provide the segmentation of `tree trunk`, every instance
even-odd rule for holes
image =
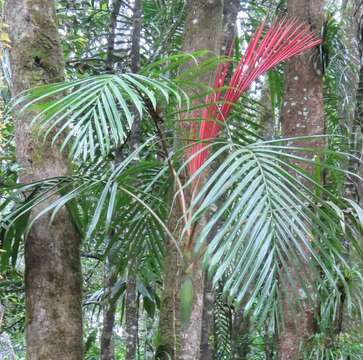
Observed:
[[[117,306],[117,301],[120,294],[111,295],[113,287],[117,282],[116,265],[112,260],[113,256],[109,256],[109,265],[107,269],[107,276],[105,289],[106,295],[104,309],[104,315],[103,330],[101,338],[101,356],[102,360],[110,360],[114,359],[113,331]],[[132,360],[136,358],[138,335],[138,310],[136,282],[130,271],[128,275],[125,306],[126,318],[126,359]],[[140,55],[141,17],[141,0],[135,0],[133,11],[133,28],[131,36],[131,69],[133,73],[139,71]],[[114,72],[114,56],[115,36],[117,24],[117,18],[122,4],[122,0],[114,0],[113,3],[109,26],[108,47],[106,65],[107,72]],[[131,150],[137,149],[140,145],[140,117],[137,111],[135,111],[133,125],[131,131],[130,142]],[[116,153],[116,163],[120,160],[121,156],[117,148]],[[132,269],[131,263],[128,269]]]
[[[139,70],[140,64],[140,44],[142,23],[141,12],[142,0],[135,0],[134,3],[132,23],[133,31],[132,29],[131,44],[131,55],[130,53],[131,61],[131,71],[136,74]],[[132,125],[132,129],[130,139],[131,151],[136,150],[140,146],[141,138],[141,120],[139,112],[134,108],[134,120]]]
[[[125,317],[126,339],[126,348],[127,350],[125,360],[132,360],[136,359],[138,340],[138,296],[136,284],[136,280],[132,276],[128,276],[125,304],[125,310],[126,314]]]
[[[138,322],[139,312],[138,296],[136,278],[134,275],[134,265],[132,261],[129,261],[128,267],[127,284],[125,305],[126,319],[126,348],[127,350],[125,360],[132,360],[136,359],[138,344]],[[131,68],[132,72],[136,73],[139,71],[140,63],[140,51],[141,25],[141,10],[142,0],[135,0],[133,10],[131,45]],[[137,110],[135,108],[134,115],[134,121],[132,126],[130,139],[131,151],[133,151],[140,147],[141,139],[141,119]]]
[[[133,16],[132,20],[132,24],[133,30],[132,29],[131,48],[131,70],[135,73],[139,71],[140,63],[140,42],[142,21],[141,16],[141,10],[142,0],[134,0]]]
[[[231,51],[232,52],[237,33],[237,23],[236,23],[239,10],[240,10],[240,0],[224,0],[223,15],[223,44],[221,54],[227,55]]]
[[[213,350],[214,342],[210,343],[211,337],[211,333],[213,333],[213,314],[214,296],[212,286],[212,282],[205,276],[204,282],[205,290],[204,288],[203,305],[202,327],[201,344],[201,349],[200,360],[211,360],[213,357]],[[237,35],[237,18],[240,7],[240,0],[224,0],[223,7],[223,13],[222,34],[223,40],[221,50],[221,55],[232,55],[234,43]],[[214,237],[222,223],[220,220],[210,235],[210,239]],[[227,75],[228,80],[231,76],[230,71]]]
[[[273,360],[274,358],[274,350],[276,343],[275,345],[274,339],[271,334],[267,333],[264,336],[265,349],[264,354],[265,352],[265,359],[268,360]]]
[[[115,315],[117,307],[117,302],[119,295],[112,295],[113,288],[117,281],[117,270],[116,265],[113,260],[115,256],[112,256],[113,249],[111,248],[104,267],[105,274],[104,285],[104,295],[102,307],[103,313],[103,324],[100,342],[101,354],[101,360],[115,360],[114,348],[113,333],[115,321]],[[117,18],[119,14],[122,3],[122,0],[113,0],[112,5],[112,9],[109,24],[106,64],[105,68],[106,72],[113,73],[114,71],[114,53],[117,22]],[[119,156],[118,152],[116,150],[116,158]]]
[[[275,109],[272,108],[271,97],[269,86],[268,78],[266,78],[261,92],[261,97],[260,102],[263,107],[260,122],[261,128],[259,132],[259,136],[261,136],[265,140],[271,140],[275,135],[275,124],[274,113]]]
[[[213,326],[213,307],[214,299],[212,287],[212,283],[206,275],[204,282],[205,282],[203,302],[202,330],[201,339],[201,351],[200,360],[211,360],[213,355],[213,349],[210,343],[211,330]]]
[[[103,326],[100,343],[101,347],[101,360],[115,360],[114,348],[113,335],[113,331],[115,320],[116,303],[114,306],[109,306],[103,314]]]
[[[164,277],[164,286],[161,299],[159,322],[159,334],[160,338],[156,353],[156,359],[161,360],[174,360],[176,357],[176,321],[177,313],[176,315],[177,291],[177,276],[179,269],[179,258],[176,247],[172,240],[168,238],[166,248],[166,253]]]
[[[179,205],[173,207],[169,223],[170,230],[178,241],[184,255],[184,268],[179,267],[180,260],[172,242],[167,247],[165,276],[164,283],[164,292],[162,297],[161,312],[159,327],[160,335],[160,346],[158,352],[159,359],[167,359],[194,360],[199,358],[200,350],[202,324],[204,281],[199,261],[188,258],[191,253],[191,247],[203,224],[198,224],[192,239],[181,239],[181,226],[176,226],[183,213]],[[220,51],[222,30],[223,0],[217,0],[189,0],[187,4],[187,12],[183,48],[183,52],[190,53],[202,49],[210,50],[211,55],[219,55]],[[189,321],[185,324],[180,324],[179,304],[179,289],[186,277],[191,281],[193,290],[192,299],[192,308]],[[178,131],[178,137],[185,139],[191,132],[191,122],[181,121]],[[211,79],[211,73],[199,80],[209,84]],[[187,204],[192,194],[185,193]],[[195,96],[195,90],[190,89],[190,94]],[[168,288],[170,286],[175,288]]]
[[[119,14],[122,3],[122,0],[113,0],[112,5],[111,15],[110,17],[108,34],[107,45],[106,70],[108,72],[114,72],[114,53],[116,33],[117,23],[117,18]]]
[[[319,58],[316,50],[314,49],[308,53],[293,59],[287,64],[285,74],[284,105],[282,109],[282,132],[284,137],[323,135],[325,131],[323,97],[323,86],[321,70],[319,64],[313,61]],[[314,331],[314,311],[307,302],[302,288],[293,288],[287,278],[280,281],[285,287],[284,311],[284,327],[279,337],[278,350],[279,360],[298,360],[301,356],[299,349],[301,345]],[[312,25],[313,29],[319,34],[323,20],[324,0],[288,0],[288,14]],[[318,139],[313,142],[301,140],[293,142],[295,146],[312,146],[317,148],[325,146],[324,140]],[[299,278],[296,267],[290,267],[290,275],[297,283]],[[301,304],[293,301],[295,294],[301,295]],[[308,171],[312,170],[311,165],[298,163]],[[311,156],[303,153],[298,153],[303,157]]]
[[[188,259],[190,253],[197,237],[203,226],[202,218],[194,230],[193,238],[187,239],[180,239],[180,233],[178,237],[181,242],[184,258],[184,266],[183,271],[179,272],[179,279],[178,281],[179,287],[187,277],[192,281],[192,307],[189,322],[181,326],[180,337],[180,353],[177,359],[184,360],[194,360],[199,358],[200,354],[200,349],[202,325],[204,285],[204,276],[199,261],[195,259]],[[197,50],[204,49],[209,50],[212,56],[219,56],[222,37],[223,5],[223,0],[217,0],[201,1],[189,0],[187,7],[187,14],[184,37],[183,51],[187,53],[191,53]],[[182,121],[180,125],[180,131],[179,135],[192,134],[190,127],[191,123]],[[208,74],[200,80],[210,85],[213,74]],[[192,194],[186,194],[186,200],[188,204]],[[191,90],[190,96],[195,94],[195,90]],[[190,272],[186,269],[192,269]]]
[[[44,216],[35,223],[25,243],[25,271],[26,315],[27,319],[26,328],[27,360],[82,360],[82,323],[81,292],[80,237],[66,209],[61,209],[51,225],[49,225],[50,215]],[[60,44],[53,0],[8,0],[5,4],[5,20],[8,25],[11,40],[10,59],[12,74],[12,91],[13,97],[34,86],[62,80],[64,70],[62,50]],[[49,142],[39,141],[35,129],[30,127],[30,123],[35,114],[35,109],[32,113],[28,112],[17,115],[15,121],[15,136],[17,159],[22,168],[19,181],[26,182],[68,174],[68,165],[66,157],[58,151],[57,146],[51,146]],[[32,218],[52,202],[54,197],[32,210]]]
[[[117,307],[117,301],[120,295],[121,294],[112,294],[113,290],[117,280],[117,275],[116,271],[115,266],[110,259],[110,255],[108,258],[108,266],[106,266],[105,287],[105,292],[103,302],[103,325],[100,342],[101,350],[101,360],[115,360],[113,334],[114,325],[115,321],[115,314]]]

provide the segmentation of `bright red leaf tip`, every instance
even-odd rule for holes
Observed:
[[[219,65],[213,87],[214,91],[212,95],[208,96],[205,101],[206,106],[202,113],[202,117],[199,129],[198,143],[194,143],[186,152],[187,158],[192,157],[188,165],[189,173],[194,174],[202,165],[205,161],[209,152],[207,149],[203,150],[206,146],[205,142],[212,140],[218,135],[220,128],[220,123],[226,120],[230,112],[232,107],[257,78],[280,63],[290,58],[318,45],[321,41],[310,29],[309,25],[292,18],[283,18],[275,20],[264,35],[265,22],[262,22],[254,35],[248,45],[244,55],[240,61],[231,79],[226,91],[222,95],[222,89],[225,85],[225,79],[228,69],[228,64],[224,63]],[[194,136],[198,133],[197,123],[193,123],[192,129]]]

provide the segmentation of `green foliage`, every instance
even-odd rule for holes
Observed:
[[[166,80],[160,81],[136,74],[122,74],[120,75],[101,75],[71,82],[47,85],[32,90],[15,101],[14,106],[24,104],[21,111],[36,110],[37,114],[31,122],[45,139],[51,135],[53,144],[57,143],[62,136],[66,134],[61,141],[61,150],[64,150],[68,143],[73,143],[68,152],[72,158],[82,158],[85,162],[89,157],[92,161],[99,156],[107,156],[111,150],[122,146],[128,137],[131,129],[136,110],[141,119],[148,103],[155,110],[157,102],[156,92],[168,102],[170,96],[175,96],[180,104],[182,99],[176,90],[171,87]],[[54,101],[50,100],[66,92],[69,94]]]
[[[330,338],[328,334],[324,333],[320,334],[318,333],[311,339],[309,345],[311,349],[306,352],[304,359],[308,360],[312,359],[323,360],[360,360],[363,352],[363,346],[360,335],[352,335],[349,333],[341,333],[333,339]]]
[[[142,9],[141,74],[128,74],[132,12],[123,1],[118,21],[114,74],[104,74],[107,31],[110,13],[108,0],[82,1],[58,0],[57,9],[67,64],[67,77],[72,80],[35,89],[14,100],[13,106],[23,106],[23,111],[39,111],[33,122],[35,132],[70,153],[74,172],[71,176],[42,180],[29,184],[16,184],[12,123],[8,117],[0,130],[6,151],[1,153],[2,166],[0,174],[6,200],[0,201],[1,223],[1,266],[0,295],[7,308],[6,329],[15,321],[20,320],[10,331],[19,355],[23,350],[24,299],[20,276],[22,268],[22,241],[27,230],[37,218],[27,223],[30,210],[45,199],[60,196],[38,216],[50,211],[52,220],[62,206],[66,205],[83,239],[82,247],[85,288],[84,296],[86,359],[98,359],[100,355],[99,341],[100,315],[105,296],[103,275],[105,259],[111,260],[118,277],[112,292],[121,294],[117,309],[117,330],[123,326],[125,281],[130,261],[136,278],[142,324],[151,323],[148,344],[157,342],[155,323],[159,314],[166,240],[171,235],[167,225],[174,179],[168,161],[176,168],[178,175],[184,175],[186,161],[180,159],[183,149],[173,152],[175,122],[193,108],[196,98],[188,98],[181,89],[199,88],[203,96],[212,90],[194,83],[197,77],[215,68],[217,58],[205,60],[203,51],[188,56],[180,53],[186,2],[178,0],[144,0]],[[346,178],[356,176],[346,165],[355,159],[346,153],[352,148],[347,140],[349,132],[344,116],[354,108],[355,59],[347,45],[346,26],[330,14],[323,29],[324,40],[320,55],[325,67],[324,85],[328,148],[323,151],[310,148],[298,149],[314,160],[305,160],[287,140],[261,141],[261,119],[264,109],[259,100],[260,84],[237,104],[218,141],[207,145],[212,154],[202,168],[179,191],[184,190],[205,171],[209,171],[208,178],[186,211],[191,220],[185,227],[185,232],[207,214],[211,214],[198,239],[195,254],[203,257],[205,266],[217,289],[214,307],[214,339],[216,359],[229,359],[232,345],[231,329],[232,311],[245,303],[243,311],[252,313],[248,359],[263,359],[266,346],[264,320],[268,316],[272,330],[276,332],[281,319],[281,294],[277,283],[283,274],[294,284],[288,273],[290,265],[305,269],[300,278],[313,274],[319,299],[318,334],[307,343],[305,359],[361,359],[362,349],[356,328],[336,335],[330,332],[343,305],[345,314],[358,319],[362,308],[361,249],[358,241],[362,234],[362,209],[354,202],[343,198]],[[240,52],[261,17],[283,9],[284,1],[247,1],[239,23],[244,29],[241,41],[236,46]],[[272,109],[277,115],[282,103],[283,68],[267,74]],[[181,286],[181,310],[183,319],[189,318],[193,290],[189,278]],[[131,150],[128,140],[136,115],[141,118],[140,146]],[[161,147],[153,116],[155,112],[161,116],[168,154]],[[125,358],[125,340],[116,335],[116,359]],[[140,340],[140,356],[146,353],[147,344]],[[186,72],[179,70],[192,62],[197,65]],[[308,166],[316,170],[310,177],[304,169]]]
[[[279,299],[277,282],[281,272],[288,274],[291,264],[304,270],[306,276],[312,272],[322,271],[331,284],[335,284],[331,265],[331,254],[335,254],[339,257],[343,249],[336,237],[340,222],[335,209],[330,206],[330,202],[340,204],[339,199],[326,190],[303,170],[295,165],[297,160],[305,164],[314,162],[293,154],[293,150],[297,149],[284,144],[280,141],[259,142],[245,146],[229,143],[220,145],[203,166],[191,177],[187,186],[197,179],[211,164],[215,160],[221,157],[223,161],[209,177],[193,200],[189,210],[191,219],[187,226],[191,226],[218,201],[223,199],[200,233],[197,243],[196,253],[206,246],[204,259],[215,285],[225,278],[223,289],[229,300],[241,303],[248,293],[249,300],[245,308],[246,312],[254,306],[255,315],[264,319],[268,312],[276,313]],[[347,223],[346,236],[360,249],[354,238],[354,229],[350,230]],[[311,186],[324,193],[325,201],[318,197],[311,190]],[[209,236],[222,219],[222,225],[214,237]],[[313,152],[317,150],[307,148],[299,151]],[[332,168],[327,164],[321,164],[335,171],[342,171]],[[253,289],[252,294],[248,291],[252,285]],[[345,280],[338,270],[338,276]],[[206,244],[207,239],[211,240]]]

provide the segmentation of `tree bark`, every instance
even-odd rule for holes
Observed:
[[[131,70],[135,73],[139,71],[140,63],[140,43],[142,23],[141,14],[141,10],[142,0],[134,0],[133,16],[132,21],[132,28],[133,26],[131,41]]]
[[[212,360],[214,351],[213,346],[215,345],[211,339],[211,335],[213,332],[213,314],[214,296],[212,287],[212,283],[205,275],[204,282],[203,310],[202,323],[201,348],[200,360]],[[224,0],[223,5],[223,11],[222,34],[223,39],[222,43],[221,52],[222,55],[232,55],[234,43],[237,36],[237,19],[240,8],[240,0]],[[222,223],[221,220],[210,235],[210,239],[214,237]],[[226,77],[230,79],[231,75],[230,70]]]
[[[200,354],[200,349],[202,325],[204,285],[204,276],[199,261],[195,259],[188,259],[191,249],[203,225],[203,220],[200,220],[194,231],[193,238],[188,240],[180,238],[184,256],[184,269],[179,274],[178,284],[180,286],[186,277],[191,278],[193,290],[192,299],[192,308],[189,322],[181,327],[180,338],[180,353],[177,359],[184,360],[194,360],[199,358]],[[220,52],[222,37],[223,13],[223,0],[213,0],[203,1],[189,0],[187,6],[187,14],[184,37],[183,47],[183,51],[187,53],[191,53],[197,50],[204,49],[209,50],[212,56],[218,56]],[[182,121],[180,125],[180,131],[179,135],[192,134],[190,130],[190,122]],[[210,85],[213,74],[208,74],[200,80]],[[186,194],[188,205],[192,194]],[[195,94],[195,90],[191,90],[190,96]],[[187,273],[184,272],[188,268],[192,270]]]
[[[103,325],[100,342],[101,350],[101,360],[115,360],[113,334],[115,319],[115,315],[117,307],[117,301],[121,293],[113,294],[113,287],[115,286],[117,279],[117,273],[115,268],[115,264],[113,264],[111,255],[108,258],[108,263],[106,267],[105,286],[105,290],[103,302]]]
[[[198,235],[202,224],[198,224],[191,239],[181,238],[181,226],[176,226],[183,213],[179,204],[172,209],[169,223],[169,227],[183,252],[183,268],[179,265],[181,261],[175,249],[175,245],[171,241],[167,247],[165,276],[164,283],[164,292],[162,297],[161,312],[159,327],[160,335],[160,345],[158,353],[160,359],[167,359],[194,360],[199,358],[200,354],[204,286],[203,275],[199,261],[190,258],[191,250],[190,246]],[[211,55],[219,55],[221,45],[223,4],[223,0],[188,0],[187,5],[187,15],[184,34],[183,51],[189,53],[202,49],[210,50]],[[185,324],[180,324],[179,304],[179,290],[181,285],[187,277],[192,283],[192,308],[189,321]],[[181,121],[177,133],[178,138],[186,139],[191,133],[191,122]],[[204,83],[209,84],[211,79],[211,73],[201,79]],[[187,204],[191,197],[191,193],[185,193]],[[190,89],[190,95],[195,94],[195,90]],[[170,286],[175,288],[168,288]]]
[[[223,15],[223,44],[221,54],[227,55],[230,51],[232,53],[234,43],[236,38],[237,32],[237,17],[241,6],[240,4],[240,0],[224,0]]]
[[[274,113],[275,109],[272,108],[271,98],[269,86],[267,77],[266,78],[262,89],[260,103],[262,104],[263,108],[260,121],[261,129],[259,135],[265,140],[270,140],[274,137],[275,133],[275,124]]]
[[[266,332],[264,336],[265,352],[264,350],[266,360],[274,360],[274,350],[276,346],[275,339],[270,333]]]
[[[117,18],[119,14],[122,3],[122,0],[113,0],[112,5],[111,15],[110,17],[108,34],[107,45],[106,70],[108,72],[113,72],[114,70],[114,53],[116,33],[117,23]]]
[[[212,287],[212,282],[208,280],[206,275],[204,281],[205,285],[204,288],[203,307],[202,324],[201,345],[201,349],[200,360],[211,360],[213,357],[213,348],[211,345],[210,340],[213,324],[213,307],[214,299]]]
[[[136,359],[138,347],[138,334],[139,328],[138,324],[139,310],[138,296],[136,278],[134,275],[134,266],[133,261],[129,261],[128,267],[127,284],[125,305],[126,319],[126,348],[127,350],[125,360],[132,360]],[[135,0],[133,9],[131,45],[131,69],[133,73],[138,73],[140,66],[140,54],[141,24],[141,10],[142,0]],[[136,108],[134,111],[134,121],[132,126],[130,139],[131,151],[133,151],[140,147],[141,139],[141,118]]]
[[[112,256],[109,256],[109,265],[105,288],[106,292],[106,296],[104,310],[104,317],[103,330],[101,338],[101,356],[102,360],[110,360],[114,359],[113,331],[117,306],[117,301],[120,295],[120,293],[111,297],[112,289],[117,280],[117,276],[114,261],[112,261]],[[136,358],[137,345],[138,339],[138,311],[136,281],[129,270],[127,281],[125,302],[126,322],[126,359],[132,360]],[[141,0],[135,0],[133,11],[133,28],[131,36],[131,70],[136,73],[139,69],[140,59],[141,16]],[[106,64],[106,70],[110,72],[114,72],[114,55],[115,35],[117,24],[117,18],[122,4],[122,0],[114,0],[109,27],[108,48]],[[131,131],[130,142],[131,150],[134,150],[140,146],[141,136],[140,121],[140,117],[135,108],[133,125]],[[116,150],[116,163],[120,160],[121,154]],[[133,267],[130,262],[129,269]]]
[[[320,64],[313,61],[317,59],[317,50],[314,49],[305,55],[295,58],[288,63],[285,70],[284,104],[282,110],[282,132],[284,137],[308,136],[313,135],[323,135],[325,131],[323,97],[323,84]],[[281,283],[285,285],[284,314],[284,327],[279,336],[278,347],[278,359],[283,360],[295,360],[300,359],[301,355],[299,350],[300,346],[308,337],[314,333],[314,311],[307,302],[302,288],[293,288],[287,279],[282,279]],[[323,0],[288,0],[288,11],[289,15],[311,24],[313,30],[319,33],[323,22]],[[294,146],[307,146],[319,148],[326,146],[324,140],[319,139],[307,142],[303,140],[293,141]],[[290,267],[290,276],[297,284],[299,277],[297,267]],[[299,166],[303,167],[308,171],[312,171],[311,164],[299,163]],[[294,300],[294,294],[299,294],[301,302]],[[303,157],[311,156],[303,153],[298,153]]]
[[[132,360],[136,359],[138,340],[138,296],[136,284],[136,281],[133,276],[129,276],[127,282],[125,305],[126,313],[125,317],[126,339],[126,348],[127,350],[125,360]]]
[[[115,356],[114,349],[113,333],[115,321],[115,315],[117,307],[117,303],[118,297],[112,295],[112,290],[117,281],[117,275],[112,255],[113,249],[109,249],[110,253],[107,257],[106,263],[104,267],[105,274],[104,278],[104,295],[102,304],[103,316],[103,324],[100,341],[101,360],[114,360]],[[117,18],[122,4],[122,0],[113,0],[111,14],[109,22],[109,29],[107,41],[107,53],[105,70],[110,73],[114,73],[114,53],[117,22]],[[116,159],[118,155],[116,150]]]
[[[82,360],[82,323],[81,292],[80,237],[66,209],[61,209],[51,225],[49,225],[50,215],[45,215],[35,223],[25,243],[26,330],[27,360]],[[54,2],[50,0],[8,0],[5,4],[5,20],[9,27],[9,34],[11,39],[10,60],[12,75],[12,95],[15,96],[32,87],[62,80],[64,71],[63,58],[55,16]],[[39,140],[36,131],[29,126],[35,112],[31,112],[17,114],[15,118],[15,138],[17,159],[22,168],[20,175],[20,182],[29,182],[50,177],[68,175],[68,166],[67,159],[55,146],[51,146],[49,141],[45,143]],[[31,219],[52,202],[54,198],[36,207],[31,213]]]
[[[133,31],[132,29],[131,44],[131,71],[134,73],[138,73],[140,66],[140,44],[142,23],[141,12],[142,0],[135,0],[134,3],[132,23]],[[139,112],[135,108],[134,115],[134,120],[130,137],[131,151],[136,150],[140,146],[141,132],[141,121]]]
[[[176,344],[177,338],[176,331],[177,287],[177,280],[179,268],[178,262],[180,261],[176,246],[171,239],[167,238],[166,250],[165,267],[164,286],[161,298],[161,302],[159,320],[159,332],[160,338],[156,353],[156,359],[161,360],[174,360],[176,357]]]

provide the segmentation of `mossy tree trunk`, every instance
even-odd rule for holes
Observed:
[[[61,209],[50,227],[48,214],[35,223],[25,243],[25,280],[26,302],[26,344],[28,360],[82,360],[82,343],[81,272],[79,248],[80,244],[80,237],[66,209]],[[5,20],[9,27],[9,34],[11,39],[10,60],[12,75],[12,95],[16,96],[23,91],[35,86],[63,80],[64,65],[56,21],[54,4],[52,0],[6,0],[5,5]],[[21,165],[20,182],[29,182],[50,177],[68,175],[68,165],[66,157],[60,153],[57,146],[51,146],[49,142],[40,141],[34,129],[30,127],[30,123],[36,112],[14,114],[17,162]],[[32,218],[50,203],[54,198],[36,207],[31,213]]]

